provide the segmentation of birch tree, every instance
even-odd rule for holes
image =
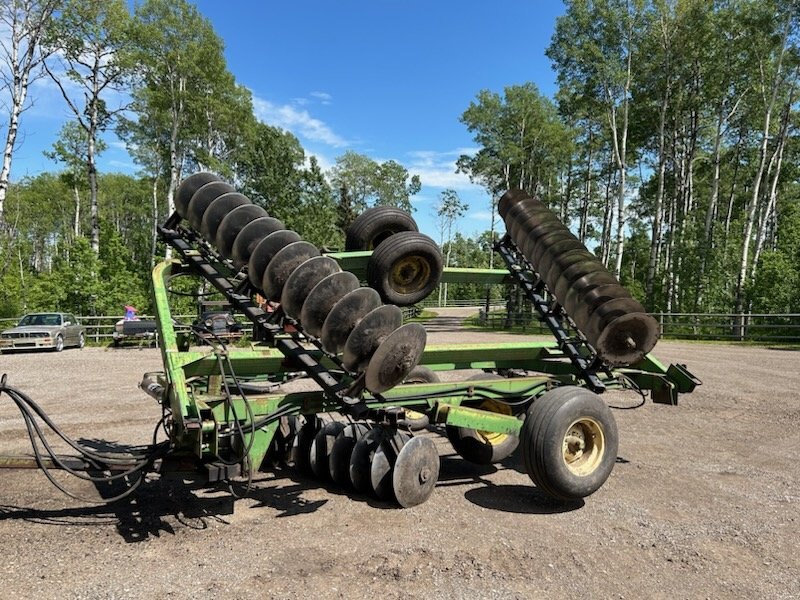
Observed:
[[[30,84],[42,75],[41,67],[48,53],[42,49],[42,39],[51,23],[53,12],[59,5],[59,0],[0,0],[0,89],[2,104],[7,116],[5,142],[2,163],[0,167],[0,231],[4,228],[4,213],[14,150],[18,135],[21,115],[31,105],[28,94]]]
[[[91,249],[99,254],[100,234],[96,157],[100,135],[110,127],[114,120],[127,106],[126,87],[132,68],[130,53],[130,18],[124,0],[67,0],[52,28],[48,40],[53,56],[52,65],[45,64],[45,69],[59,89],[76,122],[85,132],[86,148],[85,165],[89,187],[91,223]]]

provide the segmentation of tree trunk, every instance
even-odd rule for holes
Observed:
[[[753,182],[753,189],[746,213],[746,217],[735,297],[735,312],[740,315],[744,306],[744,293],[748,278],[748,272],[750,247],[763,177],[766,164],[771,118],[777,95],[782,67],[782,62],[786,49],[786,42],[790,31],[791,17],[787,19],[781,43],[781,49],[777,61],[775,73],[770,84],[770,97],[765,106],[764,125],[761,134],[758,167]],[[736,334],[741,337],[743,333],[743,323],[740,318],[736,328]]]

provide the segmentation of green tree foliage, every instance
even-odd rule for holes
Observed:
[[[83,155],[89,185],[92,249],[99,253],[100,233],[96,159],[100,135],[109,128],[115,118],[125,107],[120,95],[133,69],[130,48],[131,19],[123,0],[66,0],[45,39],[45,43],[50,49],[54,66],[44,67],[61,92],[76,122],[85,133],[85,150],[74,155]],[[108,101],[111,94],[117,97]]]
[[[407,168],[392,160],[381,163],[351,150],[336,159],[336,163],[329,174],[334,189],[338,190],[340,195],[340,226],[345,229],[359,213],[371,206],[396,206],[411,213],[414,209],[409,198],[421,190],[421,182],[418,175],[409,175]]]

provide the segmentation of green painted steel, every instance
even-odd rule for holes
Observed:
[[[279,410],[281,415],[311,415],[342,410],[341,401],[319,390],[284,393],[237,394],[235,382],[281,381],[291,375],[285,355],[275,347],[255,344],[249,349],[225,349],[210,347],[181,350],[169,305],[168,291],[170,278],[185,272],[179,260],[161,262],[153,271],[153,287],[166,390],[161,399],[170,408],[174,424],[172,431],[175,455],[191,455],[202,462],[214,462],[222,453],[247,451],[244,469],[260,469],[278,427],[277,419],[250,432],[251,418],[259,421]],[[507,404],[518,414],[546,390],[559,385],[582,385],[574,367],[554,341],[524,341],[498,344],[462,344],[428,345],[419,363],[437,372],[466,369],[513,370],[518,376],[496,379],[399,385],[376,397],[363,393],[363,404],[374,410],[407,408],[428,414],[432,422],[497,433],[518,434],[521,422],[516,416],[499,414],[475,408],[488,399]],[[636,368],[619,369],[600,376],[609,389],[635,387],[652,391],[655,401],[676,402],[678,392],[692,391],[696,382],[689,373],[673,365],[668,368],[649,354]],[[508,272],[495,270],[449,269],[442,281],[457,282],[500,283]],[[371,252],[332,253],[343,268],[363,277]],[[310,355],[338,378],[345,377],[335,363],[317,350]],[[238,434],[237,421],[245,435]]]

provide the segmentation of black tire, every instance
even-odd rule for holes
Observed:
[[[475,464],[487,465],[499,462],[511,455],[519,445],[519,436],[511,434],[501,434],[449,425],[445,429],[447,437],[456,452],[464,459]],[[473,406],[475,408],[512,415],[511,409],[505,405],[491,400],[486,400]],[[469,377],[467,381],[494,379],[504,379],[495,373],[484,373]]]
[[[345,250],[354,251],[373,250],[389,237],[397,233],[407,231],[418,232],[418,225],[410,214],[396,207],[380,206],[368,209],[361,213],[346,230]]]
[[[82,350],[85,346],[85,335],[82,331],[79,335],[78,346],[77,344],[78,349]]]
[[[441,251],[431,238],[421,233],[408,231],[395,234],[385,241],[376,249],[368,260],[366,278],[369,286],[377,290],[384,302],[401,306],[408,306],[418,303],[429,295],[436,287],[441,279],[443,264]]]
[[[64,348],[64,343],[63,336],[60,334],[56,336],[55,343],[53,350],[56,352],[62,352]]]
[[[529,409],[522,430],[522,451],[526,470],[533,482],[544,492],[560,500],[575,500],[589,496],[600,488],[608,478],[615,464],[618,446],[618,434],[616,424],[610,409],[598,395],[586,389],[574,386],[564,386],[546,393],[534,401]]]

